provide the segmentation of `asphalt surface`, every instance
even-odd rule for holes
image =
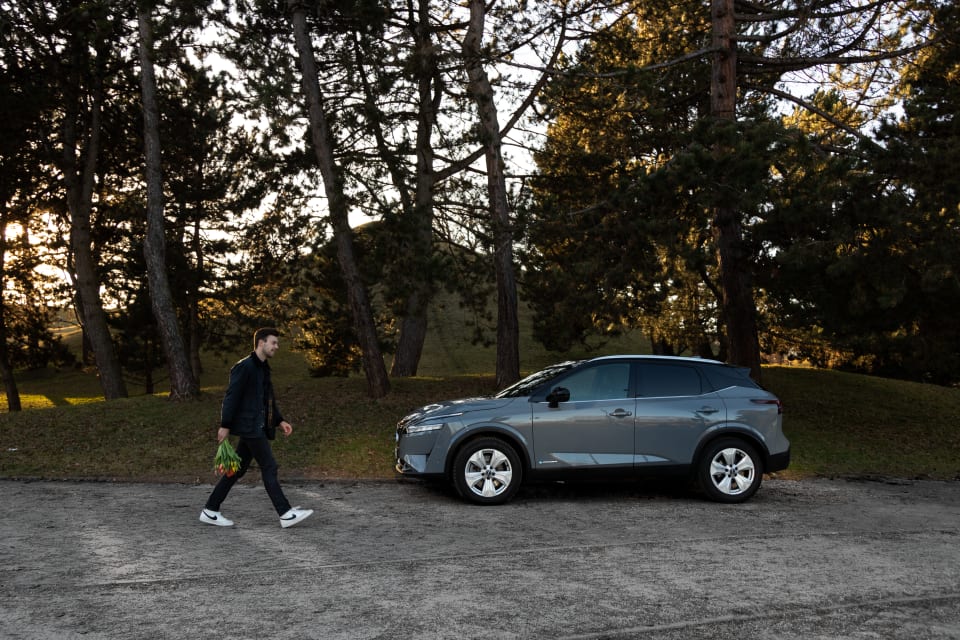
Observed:
[[[552,638],[565,640],[612,638],[960,638],[960,483],[769,479],[750,503],[727,507],[652,485],[544,485],[525,488],[509,506],[484,508],[467,505],[442,488],[411,482],[285,482],[289,499],[318,513],[298,527],[282,530],[262,487],[245,479],[229,497],[222,511],[238,523],[233,529],[203,525],[197,519],[211,485],[0,481],[0,638],[291,638],[353,639],[394,638]]]

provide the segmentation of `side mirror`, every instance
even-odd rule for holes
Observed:
[[[559,387],[555,387],[546,397],[549,408],[558,408],[560,402],[567,402],[570,398],[570,393],[567,388]]]

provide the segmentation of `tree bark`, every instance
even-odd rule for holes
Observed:
[[[411,215],[413,219],[410,256],[415,265],[409,295],[406,301],[397,347],[390,374],[399,377],[416,375],[428,327],[427,311],[433,292],[430,264],[433,256],[433,192],[436,182],[432,136],[439,97],[434,82],[438,72],[435,51],[430,29],[429,0],[421,0],[419,4],[418,21],[415,31],[418,54],[417,78],[418,84],[418,117],[416,149],[416,191]]]
[[[716,205],[713,214],[713,232],[717,248],[722,319],[725,325],[730,363],[750,368],[752,377],[759,382],[761,373],[755,301],[753,297],[749,256],[744,245],[742,224],[739,211],[734,206]],[[735,34],[734,0],[712,0],[712,33],[714,49],[711,82],[711,117],[719,125],[735,125],[736,119],[737,81],[736,77],[737,49]],[[729,150],[719,147],[714,150],[717,159],[721,162]]]
[[[7,400],[7,407],[9,412],[21,411],[22,407],[13,369],[10,363],[9,352],[7,346],[7,335],[6,306],[2,295],[0,295],[0,376],[2,380]],[[0,215],[0,292],[5,288],[6,280],[5,260],[7,242],[6,238],[7,224],[7,215],[5,207]],[[0,202],[0,207],[4,207],[4,203]]]
[[[201,237],[200,218],[198,214],[192,233],[192,243],[195,260],[195,276],[191,281],[188,312],[187,329],[188,356],[194,376],[199,380],[203,370],[200,354],[203,342],[201,331],[199,302],[200,296],[200,283],[202,279],[205,266],[205,256]]]
[[[288,0],[287,6],[290,11],[293,29],[302,72],[302,85],[308,104],[311,138],[324,185],[341,273],[346,285],[357,338],[362,350],[362,360],[370,395],[376,399],[389,394],[390,384],[380,347],[372,310],[355,258],[352,229],[349,223],[349,212],[333,150],[332,139],[324,110],[317,67],[306,19],[306,7],[297,0]]]
[[[496,382],[499,389],[519,380],[519,333],[518,300],[513,260],[513,232],[506,195],[506,182],[502,157],[500,129],[493,90],[483,66],[481,42],[485,20],[485,4],[483,0],[469,0],[470,18],[462,47],[465,67],[469,80],[470,94],[477,107],[486,164],[490,215],[494,241],[494,258],[498,303]]]
[[[62,122],[62,152],[61,167],[67,195],[67,204],[70,215],[70,241],[83,330],[95,358],[101,386],[106,400],[128,397],[119,359],[114,346],[100,296],[100,284],[92,246],[91,223],[92,197],[99,152],[103,92],[99,82],[92,88],[89,100],[90,114],[82,173],[78,166],[77,155],[80,147],[76,125],[79,120],[81,98],[77,93],[78,79],[65,77],[66,113]],[[74,61],[80,65],[84,61]]]
[[[140,39],[139,48],[141,67],[141,90],[144,124],[145,162],[145,175],[147,184],[146,231],[144,246],[151,304],[163,346],[171,381],[170,398],[174,400],[187,400],[195,398],[199,393],[199,385],[190,365],[180,330],[167,275],[164,211],[158,108],[156,94],[157,89],[152,56],[153,34],[149,11],[146,4],[141,2],[138,8],[138,22]]]
[[[2,378],[4,388],[7,401],[7,408],[8,412],[18,412],[22,410],[22,405],[13,369],[9,363],[9,358],[5,344],[0,349],[0,378]],[[6,340],[6,329],[4,320],[0,317],[0,338]]]

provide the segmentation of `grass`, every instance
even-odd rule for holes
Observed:
[[[3,415],[0,430],[0,477],[83,478],[160,481],[209,481],[212,477],[212,461],[222,388],[205,392],[199,400],[182,404],[172,403],[163,396],[142,396],[112,401],[31,410]],[[367,397],[365,381],[359,377],[343,379],[314,379],[304,376],[291,379],[277,371],[276,384],[286,419],[295,425],[295,435],[288,439],[279,437],[274,446],[285,475],[313,478],[334,477],[391,477],[392,461],[392,428],[398,417],[412,408],[411,403],[424,403],[448,391],[474,393],[491,383],[479,378],[397,380],[394,394],[377,402]]]
[[[41,371],[17,374],[25,411],[0,414],[0,477],[202,482],[213,481],[212,465],[219,408],[229,366],[234,359],[210,358],[206,361],[202,398],[189,403],[171,403],[164,394],[140,395],[109,402],[102,401],[95,374],[87,371]],[[873,476],[911,478],[960,479],[960,390],[830,371],[788,367],[766,367],[763,383],[785,401],[784,429],[792,444],[793,461],[783,476]],[[274,445],[284,478],[393,478],[393,429],[397,420],[411,409],[436,399],[489,394],[494,391],[494,349],[464,342],[462,310],[439,307],[431,320],[433,332],[425,348],[419,377],[392,380],[393,392],[381,401],[368,398],[364,377],[315,379],[308,376],[302,356],[283,350],[271,363],[282,410],[296,430],[290,439],[278,438]],[[526,372],[565,358],[590,355],[583,351],[557,356],[529,343],[522,345],[522,369]],[[627,336],[605,345],[597,353],[643,352],[642,341]]]
[[[942,387],[833,371],[799,368],[769,367],[764,370],[764,384],[785,402],[784,431],[791,440],[793,457],[790,473],[800,475],[841,476],[874,476],[909,478],[960,479],[960,425],[956,418],[960,409],[960,389]]]

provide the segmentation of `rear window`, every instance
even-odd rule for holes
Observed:
[[[749,369],[727,365],[707,365],[702,367],[703,372],[707,378],[712,388],[716,391],[735,386],[751,388],[761,388],[749,375]]]

